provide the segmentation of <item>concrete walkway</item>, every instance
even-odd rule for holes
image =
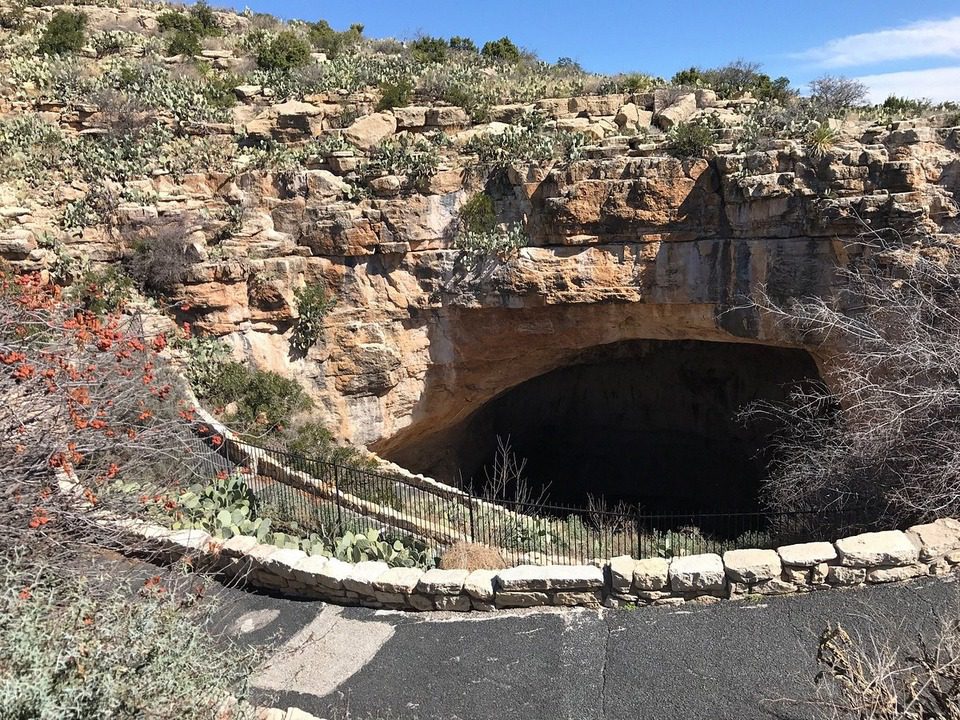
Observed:
[[[811,697],[818,636],[828,622],[841,622],[846,628],[899,642],[936,621],[937,613],[956,615],[960,590],[954,580],[929,578],[909,583],[846,591],[834,590],[755,602],[739,601],[699,607],[454,614],[446,613],[411,614],[338,607],[225,590],[217,624],[231,637],[269,647],[269,659],[253,679],[257,699],[276,706],[295,706],[317,715],[341,719],[478,720],[499,718],[541,719],[676,720],[816,717],[781,700]]]

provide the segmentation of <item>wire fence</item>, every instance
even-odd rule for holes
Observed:
[[[459,541],[478,543],[498,549],[507,564],[582,564],[619,555],[630,555],[637,558],[723,552],[735,548],[770,548],[789,543],[832,539],[872,528],[863,511],[808,509],[772,513],[755,508],[721,512],[702,511],[666,514],[646,512],[643,507],[619,505],[612,509],[524,502],[501,498],[486,498],[418,476],[378,472],[320,461],[300,455],[227,439],[215,449],[217,458],[209,464],[220,472],[225,468],[244,475],[258,502],[258,515],[270,518],[272,527],[294,535],[315,537],[330,544],[345,533],[377,530],[387,539],[415,538],[427,542],[437,553]]]

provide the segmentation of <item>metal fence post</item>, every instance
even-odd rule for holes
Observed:
[[[343,527],[342,516],[341,502],[339,484],[339,466],[335,464],[333,466],[333,472],[335,491],[335,497],[337,513],[337,519],[338,535],[343,535],[344,531]]]
[[[472,492],[468,497],[469,520],[470,522],[470,542],[476,542],[475,537],[475,529],[474,506],[473,508],[474,499]]]
[[[641,516],[642,510],[640,503],[636,507],[636,511],[634,515],[634,527],[636,534],[636,559],[642,559],[643,557],[641,546],[642,530],[642,520]]]

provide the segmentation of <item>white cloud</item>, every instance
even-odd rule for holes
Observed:
[[[920,21],[898,28],[845,36],[830,41],[822,45],[794,55],[797,59],[806,60],[825,68],[835,68],[868,65],[887,61],[937,57],[960,58],[960,15],[949,19]]]
[[[861,76],[856,79],[863,83],[870,89],[869,100],[875,103],[881,102],[890,95],[904,96],[917,99],[926,98],[935,102],[950,101],[960,101],[960,66],[921,70],[894,72]]]

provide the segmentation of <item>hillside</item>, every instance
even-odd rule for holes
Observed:
[[[17,272],[40,271],[107,307],[148,308],[152,328],[188,336],[176,350],[191,378],[215,376],[225,362],[218,337],[241,359],[298,380],[315,408],[311,411],[337,438],[403,457],[403,449],[460,422],[464,413],[525,380],[574,361],[593,345],[642,338],[791,342],[782,329],[721,313],[752,288],[773,284],[779,294],[829,293],[840,245],[871,227],[893,227],[905,235],[954,232],[959,163],[957,109],[892,98],[879,107],[862,106],[854,84],[834,79],[806,98],[745,62],[711,70],[690,68],[669,81],[637,74],[609,77],[588,74],[569,61],[547,64],[520,51],[507,39],[478,48],[468,39],[368,40],[358,26],[338,32],[322,22],[283,24],[268,16],[156,5],[8,5],[3,5],[0,62],[0,256]]]

